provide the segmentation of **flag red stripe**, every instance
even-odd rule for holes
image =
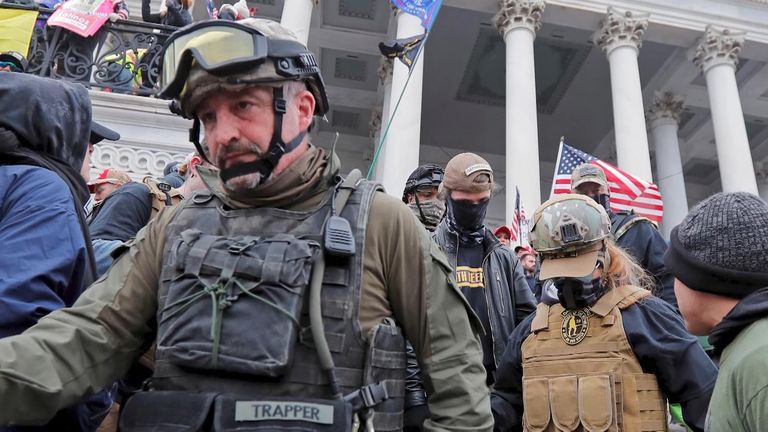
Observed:
[[[636,195],[640,195],[649,185],[649,184],[611,165],[596,159],[593,163],[603,168],[609,181],[613,180],[617,183],[624,185],[631,190]]]
[[[631,201],[616,199],[611,198],[611,204],[619,205],[628,207],[637,210],[635,211],[647,210],[663,212],[663,205],[653,205]]]

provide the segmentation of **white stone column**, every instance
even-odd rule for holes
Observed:
[[[722,187],[724,192],[744,191],[757,194],[758,190],[753,170],[749,169],[753,165],[735,73],[738,57],[744,43],[744,33],[715,29],[711,26],[707,26],[704,35],[696,47],[694,63],[700,67],[705,76],[715,137]]]
[[[393,113],[395,113],[378,163],[381,175],[380,180],[388,193],[393,196],[401,198],[407,177],[419,166],[420,134],[422,98],[422,86],[424,58],[425,54],[423,47],[420,56],[413,68],[412,75],[408,81],[409,68],[398,60],[393,62],[391,93],[386,112],[387,116],[382,119],[382,134],[385,133],[386,125]],[[418,17],[405,13],[397,13],[397,31],[396,38],[401,39],[425,33]],[[398,106],[398,100],[404,88],[405,90]]]
[[[505,114],[506,122],[506,182],[505,189],[506,209],[505,221],[510,224],[514,215],[516,192],[516,185],[520,191],[522,204],[528,215],[532,215],[541,202],[538,132],[534,56],[533,42],[541,23],[541,16],[545,7],[545,1],[519,0],[499,0],[499,10],[494,18],[495,24],[504,39],[506,48],[506,110]]]
[[[317,3],[318,0],[285,0],[284,6],[281,18],[281,24],[294,32],[300,41],[307,45],[313,8]]]
[[[609,6],[607,14],[593,37],[595,44],[601,47],[609,60],[617,160],[619,168],[645,180],[652,181],[652,174],[645,121],[641,85],[637,58],[642,42],[642,37],[648,24],[648,14],[633,13],[629,11],[621,12]]]
[[[679,117],[684,107],[683,97],[669,93],[655,92],[654,101],[647,114],[649,126],[655,147],[655,157],[657,172],[657,184],[660,190],[664,206],[664,212],[661,227],[661,232],[664,238],[668,238],[672,228],[681,222],[688,212],[687,198],[679,147],[678,132]]]

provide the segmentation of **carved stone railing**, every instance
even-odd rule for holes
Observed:
[[[157,93],[157,86],[162,67],[160,53],[163,43],[176,28],[172,27],[129,20],[107,21],[95,35],[85,38],[59,27],[46,26],[46,22],[53,10],[40,8],[38,19],[33,32],[27,57],[29,61],[28,73],[48,77],[80,82],[89,87],[120,93],[139,95],[151,95]],[[0,8],[20,8],[17,6],[0,3]]]

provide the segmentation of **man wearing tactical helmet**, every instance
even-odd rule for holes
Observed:
[[[644,272],[610,237],[610,221],[607,213],[597,202],[583,195],[565,194],[543,203],[534,213],[531,231],[531,240],[541,259],[540,280],[554,292],[554,299],[543,299],[535,311],[513,331],[497,372],[497,383],[491,396],[496,431],[616,430],[626,432],[667,430],[666,400],[681,403],[686,424],[694,431],[703,431],[706,413],[718,371],[669,304],[651,295],[648,287],[650,282]]]
[[[402,200],[411,210],[422,223],[428,231],[433,232],[442,219],[445,213],[445,202],[438,197],[438,188],[443,179],[444,171],[440,166],[432,164],[426,164],[420,166],[415,170],[411,174],[407,180],[403,193]]]
[[[572,173],[571,192],[577,194],[588,196],[604,207],[611,220],[611,234],[615,242],[629,252],[632,257],[647,271],[653,276],[655,288],[653,293],[677,308],[677,303],[673,285],[674,279],[671,273],[667,270],[663,260],[663,256],[667,249],[667,244],[660,234],[652,221],[631,211],[625,211],[615,212],[611,210],[611,204],[610,192],[605,173],[601,167],[587,163],[577,166]]]
[[[74,308],[54,314],[22,335],[0,341],[0,423],[31,424],[44,422],[59,408],[120,377],[154,340],[157,346],[150,392],[139,392],[122,407],[121,431],[160,430],[166,425],[190,431],[227,430],[252,431],[283,430],[347,431],[357,427],[396,431],[402,427],[405,350],[400,324],[415,348],[428,390],[431,418],[424,422],[425,431],[490,430],[492,423],[483,367],[481,346],[467,306],[454,283],[447,261],[403,204],[387,196],[378,185],[362,180],[358,170],[340,178],[338,157],[310,144],[307,134],[315,115],[322,116],[329,108],[315,56],[280,24],[259,18],[239,21],[207,21],[183,28],[169,38],[163,51],[162,96],[175,100],[175,111],[195,120],[191,137],[201,154],[221,169],[219,173],[201,168],[199,173],[207,186],[178,206],[167,208],[125,245],[107,275],[86,291]],[[201,125],[205,133],[205,146],[199,141]]]

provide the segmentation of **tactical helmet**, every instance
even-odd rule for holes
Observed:
[[[610,235],[610,220],[604,208],[586,196],[574,194],[563,194],[545,202],[534,213],[531,231],[531,243],[542,258],[541,280],[557,277],[580,277],[591,273],[604,246],[604,240]]]
[[[287,102],[284,97],[283,86],[287,81],[303,81],[316,100],[314,115],[323,116],[329,108],[325,87],[314,54],[290,31],[275,21],[257,18],[250,18],[235,22],[224,20],[205,21],[189,25],[172,34],[164,45],[162,54],[163,64],[160,97],[175,100],[171,105],[171,111],[194,120],[190,135],[191,140],[202,157],[210,162],[200,140],[200,121],[194,116],[195,109],[204,97],[217,90],[241,91],[250,86],[256,85],[272,87],[273,91],[274,130],[267,153],[258,160],[221,169],[219,173],[222,181],[251,173],[260,173],[262,181],[268,178],[283,155],[295,149],[304,139],[309,130],[304,130],[288,142],[284,142],[282,136],[283,117],[287,110]]]
[[[408,203],[407,195],[414,194],[419,187],[429,186],[437,187],[442,183],[444,172],[443,168],[434,164],[425,164],[416,168],[407,179],[403,193],[402,199],[404,203]]]

